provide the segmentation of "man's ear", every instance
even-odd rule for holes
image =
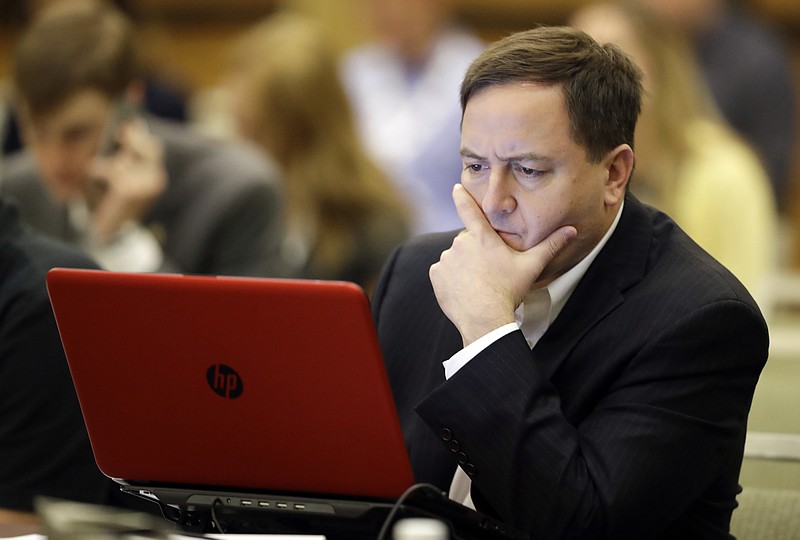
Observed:
[[[624,198],[626,189],[632,173],[634,165],[634,156],[633,151],[628,144],[622,144],[610,151],[604,159],[604,164],[607,171],[607,175],[605,189],[605,204],[608,206],[615,206]]]

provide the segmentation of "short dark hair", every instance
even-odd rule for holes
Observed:
[[[117,9],[106,3],[87,1],[83,2],[63,2],[44,9],[24,32],[14,53],[12,73],[15,92],[26,104],[32,115],[38,116],[56,108],[77,92],[84,89],[95,89],[111,97],[119,95],[139,74],[139,64],[131,22]]]
[[[586,33],[570,27],[541,26],[536,28],[510,35],[490,45],[469,67],[461,86],[462,115],[471,96],[488,87],[512,83],[525,82],[553,85],[561,85],[570,119],[570,128],[573,139],[586,149],[590,162],[598,162],[611,150],[621,144],[633,146],[636,123],[641,110],[642,71],[614,44],[600,45]]]

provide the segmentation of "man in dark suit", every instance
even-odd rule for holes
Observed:
[[[626,191],[634,165],[633,138],[641,102],[641,72],[624,54],[573,29],[543,27],[510,36],[489,47],[470,67],[462,85],[462,176],[452,195],[466,230],[419,237],[398,248],[385,269],[374,296],[374,314],[416,479],[449,491],[451,497],[499,518],[536,538],[729,538],[729,520],[734,508],[749,409],[756,382],[767,358],[768,340],[765,322],[748,292],[728,271],[698,247],[668,216],[642,204]]]

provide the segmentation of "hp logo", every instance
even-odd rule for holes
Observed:
[[[206,375],[207,381],[212,390],[219,395],[225,398],[232,399],[239,397],[243,390],[243,383],[237,372],[232,368],[224,364],[215,364],[208,369]]]

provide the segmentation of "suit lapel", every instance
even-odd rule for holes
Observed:
[[[647,208],[634,197],[628,193],[619,224],[606,245],[589,268],[559,315],[532,351],[535,360],[544,364],[548,378],[552,376],[567,356],[588,331],[624,301],[624,293],[628,288],[641,280],[645,273],[648,255],[653,236],[653,224]]]

